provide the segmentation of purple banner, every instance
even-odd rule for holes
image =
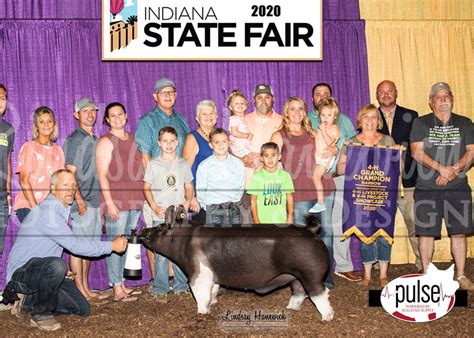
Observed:
[[[374,242],[377,237],[382,236],[391,244],[393,243],[394,224],[397,204],[400,170],[400,150],[386,147],[372,147],[353,145],[349,145],[347,155],[344,191],[343,228],[345,239],[354,234],[362,241],[367,244]]]

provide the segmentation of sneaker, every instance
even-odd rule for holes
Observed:
[[[174,293],[175,295],[180,296],[191,296],[191,294],[190,290],[181,290],[183,291],[178,291]]]
[[[326,208],[324,204],[320,204],[316,203],[310,210],[309,208],[309,212],[312,213],[319,213],[325,210],[326,210]]]
[[[21,293],[17,294],[20,299],[14,302],[12,307],[11,310],[11,314],[19,318],[21,318],[21,317],[23,313],[22,309],[25,297],[24,294],[19,294]]]
[[[347,271],[349,272],[334,272],[335,275],[343,278],[352,282],[362,281],[362,277],[359,275],[358,275],[351,271]]]
[[[359,284],[363,286],[368,287],[370,284],[371,280],[370,279],[362,278],[364,279],[360,280]]]
[[[168,295],[166,294],[160,294],[156,295],[153,295],[153,300],[161,304],[167,304],[168,302]]]
[[[474,290],[474,284],[470,279],[465,276],[461,276],[457,278],[457,282],[458,281],[461,288],[463,289],[470,290]]]
[[[386,286],[388,283],[388,278],[380,278],[380,287],[382,287],[382,288]]]
[[[155,279],[151,278],[148,283],[148,291],[152,296],[154,295],[152,291],[154,282],[154,280]]]
[[[30,321],[31,326],[39,328],[40,330],[49,331],[55,331],[61,328],[61,324],[57,322],[53,315],[33,315]]]

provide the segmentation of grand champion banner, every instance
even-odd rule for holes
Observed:
[[[102,60],[290,60],[322,60],[322,0],[240,0],[235,2],[219,0],[102,0]]]
[[[391,245],[393,242],[393,236],[399,184],[401,150],[388,147],[370,147],[349,143],[348,148],[345,174],[343,220],[343,237],[347,238],[354,234],[362,241],[367,244],[374,242],[378,236],[383,236]]]

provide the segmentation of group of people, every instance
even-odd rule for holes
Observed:
[[[358,112],[356,129],[348,117],[340,111],[329,84],[320,82],[312,88],[312,112],[300,97],[291,97],[285,102],[281,116],[273,109],[274,93],[268,84],[259,84],[253,92],[255,111],[248,112],[249,101],[241,91],[233,90],[226,101],[230,116],[228,128],[217,128],[218,111],[213,100],[202,100],[196,107],[197,129],[192,132],[185,117],[175,110],[177,90],[172,79],[162,78],[156,82],[153,93],[156,106],[140,118],[134,135],[125,130],[128,116],[124,105],[115,101],[105,108],[103,121],[111,130],[99,139],[93,132],[99,106],[91,99],[85,97],[76,102],[73,112],[79,126],[64,142],[63,148],[55,144],[59,130],[53,111],[47,107],[40,107],[34,112],[32,138],[21,147],[17,167],[21,189],[11,205],[11,154],[14,136],[13,127],[0,119],[1,163],[2,176],[0,194],[0,246],[3,250],[3,234],[12,205],[22,225],[8,260],[6,292],[24,294],[12,310],[31,312],[33,324],[47,331],[61,327],[54,319],[53,313],[89,314],[88,300],[108,296],[90,291],[88,284],[89,256],[106,255],[108,280],[114,291],[114,301],[133,302],[140,291],[125,287],[123,276],[126,242],[120,235],[130,233],[136,226],[142,212],[148,228],[164,223],[165,210],[169,205],[183,204],[195,222],[220,225],[248,223],[293,224],[304,227],[309,213],[315,213],[321,220],[320,236],[328,248],[335,276],[370,286],[372,266],[378,261],[380,269],[380,286],[387,285],[391,246],[382,236],[371,244],[359,245],[365,274],[354,272],[348,241],[341,242],[344,177],[348,140],[366,145],[404,146],[402,182],[404,193],[399,195],[397,203],[404,219],[415,256],[417,271],[426,271],[434,250],[434,238],[439,238],[443,218],[451,240],[457,278],[462,288],[474,290],[474,284],[465,276],[466,234],[474,232],[472,221],[472,197],[466,174],[473,164],[474,152],[473,124],[469,119],[452,112],[453,95],[448,84],[440,82],[433,85],[429,97],[432,113],[419,117],[417,112],[398,106],[396,83],[386,80],[377,85],[376,95],[379,107],[372,104],[364,105]],[[150,252],[148,256],[152,278],[148,289],[160,302],[167,302],[170,272],[174,275],[173,291],[177,294],[189,294],[186,276],[178,267],[169,263],[166,257]],[[8,93],[4,86],[0,84],[0,115],[5,112]],[[60,257],[63,248],[71,252],[69,273]],[[334,288],[333,274],[330,270],[325,281],[327,288]],[[100,242],[103,218],[108,241]],[[31,234],[44,237],[43,241],[32,243]],[[49,268],[51,281],[41,277]],[[72,231],[66,226],[70,212]]]

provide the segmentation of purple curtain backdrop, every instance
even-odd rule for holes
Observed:
[[[225,99],[232,89],[239,88],[250,98],[255,85],[268,82],[274,89],[276,110],[280,113],[286,98],[296,95],[301,96],[311,107],[311,87],[318,82],[327,82],[331,84],[343,111],[354,121],[358,108],[369,102],[368,72],[364,22],[359,20],[358,1],[324,1],[324,17],[345,19],[339,16],[346,15],[348,20],[325,20],[323,30],[324,46],[322,62],[101,62],[101,31],[100,20],[95,19],[65,20],[14,20],[10,18],[100,18],[100,7],[97,0],[77,1],[45,1],[19,2],[11,0],[3,0],[0,6],[0,22],[0,45],[1,55],[0,82],[5,84],[9,92],[9,101],[5,119],[13,125],[16,131],[14,152],[12,158],[14,173],[19,149],[23,143],[31,138],[31,119],[34,109],[41,105],[50,106],[57,115],[60,134],[58,143],[62,144],[66,136],[76,128],[73,112],[74,102],[81,97],[92,97],[99,103],[100,111],[95,131],[97,135],[102,135],[107,130],[101,123],[103,110],[108,102],[121,101],[127,109],[129,116],[128,128],[133,131],[140,116],[153,107],[152,89],[156,80],[163,76],[171,77],[176,83],[178,95],[176,108],[187,117],[192,129],[196,127],[195,116],[195,106],[201,99],[211,99],[216,102],[219,113],[218,126],[228,127],[228,113],[225,106]],[[20,225],[15,217],[10,217],[4,253],[0,260],[0,289],[4,287],[7,256]],[[91,266],[91,286],[100,289],[107,289],[105,266],[105,260],[100,260]],[[353,242],[353,255],[356,267],[360,268],[360,263],[357,244]],[[12,188],[15,193],[19,188],[18,177],[14,174]],[[144,277],[141,284],[149,279],[149,273],[144,263]]]

